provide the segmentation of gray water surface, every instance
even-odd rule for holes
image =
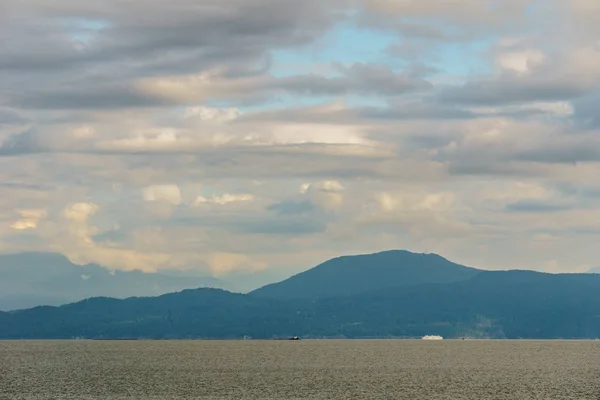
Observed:
[[[514,400],[541,399],[600,399],[600,341],[479,341],[305,340],[301,341],[28,341],[0,342],[0,399],[380,399],[509,399]]]

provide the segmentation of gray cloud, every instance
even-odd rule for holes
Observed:
[[[117,109],[141,107],[162,107],[172,105],[196,104],[200,101],[215,99],[225,99],[234,104],[252,104],[283,94],[314,96],[365,95],[387,96],[398,96],[411,92],[428,90],[432,87],[431,83],[418,77],[395,72],[383,65],[371,65],[356,63],[347,68],[339,67],[340,77],[327,77],[316,75],[302,75],[280,78],[276,78],[267,74],[261,75],[248,74],[249,79],[237,80],[244,77],[242,71],[218,73],[212,77],[219,80],[218,88],[198,87],[198,96],[207,91],[202,97],[192,96],[179,98],[173,97],[161,97],[160,93],[146,93],[134,83],[107,84],[97,81],[82,85],[74,85],[67,89],[41,90],[26,92],[12,96],[11,101],[13,105],[24,108],[43,109]]]
[[[282,79],[274,83],[274,87],[280,87],[289,91],[317,95],[336,95],[348,93],[368,95],[396,96],[411,91],[431,89],[432,85],[425,80],[394,72],[390,68],[383,65],[372,65],[360,63],[354,63],[349,68],[341,67],[337,68],[344,76],[340,78],[328,78],[316,76],[300,76]]]
[[[598,106],[600,103],[600,93],[596,92],[582,98],[577,99],[573,102],[574,110],[573,120],[581,126],[588,128],[600,128],[600,112]]]
[[[29,118],[25,117],[15,110],[7,108],[0,107],[0,126],[5,125],[11,125],[22,124],[26,123],[31,122]]]
[[[360,110],[361,115],[366,118],[387,119],[412,120],[421,119],[474,119],[486,116],[456,106],[450,105],[436,104],[432,101],[414,102],[402,103],[391,103],[388,108],[374,107],[365,107]]]
[[[299,201],[288,200],[271,204],[267,208],[267,210],[275,212],[280,215],[293,215],[304,214],[312,211],[316,208],[311,202],[307,200]]]
[[[493,267],[565,264],[564,270],[579,268],[595,256],[598,173],[598,67],[596,6],[589,1],[583,15],[573,11],[578,2],[564,2],[550,9],[541,1],[528,8],[528,0],[442,2],[434,0],[406,2],[379,0],[358,3],[351,0],[218,0],[154,2],[143,1],[5,0],[0,7],[0,206],[0,252],[48,249],[117,268],[193,268],[203,265],[221,271],[277,265],[298,268],[344,253],[396,247],[439,252],[469,264]],[[144,201],[145,189],[155,186],[168,191],[170,201]],[[75,221],[63,215],[74,207],[96,211]],[[559,189],[565,181],[574,187]]]
[[[449,35],[442,29],[438,27],[430,25],[413,23],[405,21],[400,21],[395,27],[403,36],[416,37],[424,39],[435,40],[448,39]]]
[[[304,235],[308,235],[325,232],[330,218],[326,218],[321,211],[316,211],[308,215],[292,215],[294,214],[283,215],[279,214],[275,216],[267,214],[259,215],[248,215],[241,213],[237,213],[235,218],[226,218],[217,215],[209,216],[208,215],[195,217],[189,216],[174,217],[170,220],[169,225],[174,226],[198,226],[209,227],[217,231],[222,230],[239,234],[266,235],[284,235],[289,236]]]
[[[579,97],[592,90],[585,82],[569,81],[557,77],[553,79],[507,79],[472,81],[462,86],[448,87],[442,90],[440,97],[441,102],[480,106],[493,106],[540,101],[559,101],[568,100]]]
[[[265,219],[257,221],[241,221],[236,224],[236,228],[245,233],[271,235],[287,235],[291,236],[302,235],[308,235],[325,232],[327,228],[327,223],[322,220],[314,218],[306,218],[276,217],[278,218]]]
[[[98,86],[94,85],[80,87],[76,89],[47,91],[32,93],[25,93],[14,98],[14,104],[27,109],[44,109],[51,110],[74,109],[108,109],[119,109],[135,107],[156,107],[169,105],[169,102],[141,94],[130,88],[121,86]]]
[[[0,156],[7,156],[24,154],[37,153],[45,151],[45,146],[41,144],[37,133],[31,129],[22,133],[10,135],[0,146]]]
[[[571,205],[550,203],[543,201],[524,200],[512,203],[511,203],[506,206],[505,210],[509,212],[528,213],[547,213],[564,211],[572,209],[574,207]]]
[[[61,0],[50,5],[43,2],[30,1],[27,6],[35,9],[34,19],[5,18],[7,29],[19,30],[22,34],[16,38],[26,46],[13,46],[1,49],[8,57],[1,58],[0,69],[55,68],[67,68],[84,63],[113,62],[137,59],[146,61],[144,67],[164,51],[225,50],[232,55],[245,48],[253,49],[254,54],[260,54],[273,47],[294,45],[306,43],[321,33],[336,20],[335,10],[344,2],[330,1],[326,2],[308,1],[303,2],[262,0],[194,3],[183,0],[150,4],[139,2],[124,3],[112,0],[107,0],[95,5],[76,4],[67,0]],[[28,11],[12,0],[15,16],[28,15]],[[42,25],[36,24],[36,18],[50,22]],[[135,62],[126,65],[139,71]],[[79,41],[84,47],[72,46]]]
[[[120,243],[124,243],[127,239],[127,233],[121,230],[114,229],[108,230],[99,234],[92,236],[92,240],[96,243],[103,244]]]
[[[207,0],[200,3],[178,0],[167,3],[122,2],[114,0],[105,0],[96,5],[76,4],[69,0],[62,0],[49,4],[34,0],[24,3],[9,0],[8,13],[0,14],[0,24],[9,39],[0,41],[0,92],[7,95],[5,102],[26,108],[49,109],[86,109],[160,106],[165,104],[160,99],[142,95],[131,87],[132,80],[147,77],[193,74],[217,68],[228,78],[266,72],[272,50],[307,44],[322,34],[343,15],[337,11],[345,9],[345,0],[315,1],[230,0],[226,2]]]

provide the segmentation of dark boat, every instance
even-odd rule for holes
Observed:
[[[297,336],[292,336],[294,337],[289,338],[289,340],[299,340],[301,339]]]

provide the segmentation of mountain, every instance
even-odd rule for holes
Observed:
[[[571,275],[555,275],[524,271],[505,271],[501,272],[482,272],[467,280],[442,284],[423,284],[363,293],[358,295],[311,300],[276,300],[212,289],[191,290],[150,298],[132,298],[123,300],[95,298],[59,307],[42,307],[0,314],[0,339],[35,338],[70,338],[74,337],[97,338],[240,338],[246,335],[256,338],[272,338],[293,336],[353,338],[420,337],[426,335],[440,335],[446,338],[536,338],[541,339],[574,338],[579,339],[600,337],[600,276],[587,274]]]
[[[225,283],[216,279],[203,277],[168,276],[163,274],[149,274],[138,271],[112,271],[95,264],[79,266],[72,263],[63,255],[51,253],[20,253],[16,254],[0,255],[0,310],[12,310],[33,307],[39,305],[60,305],[91,297],[106,296],[120,298],[135,296],[156,296],[162,294],[191,288],[208,287],[225,288]]]
[[[600,267],[594,267],[596,268],[592,268],[587,272],[589,273],[600,274]]]
[[[268,285],[251,292],[254,296],[277,299],[317,299],[331,297],[346,296],[393,287],[399,287],[431,283],[448,283],[466,280],[476,275],[481,271],[453,263],[436,254],[418,254],[405,251],[388,251],[374,254],[338,257],[323,263],[310,270],[303,272],[281,282]]]
[[[314,287],[302,283],[309,296],[278,298],[254,294],[236,294],[218,289],[194,289],[152,297],[135,297],[121,300],[103,297],[94,298],[58,307],[45,306],[24,310],[0,313],[0,339],[61,339],[77,337],[110,339],[135,338],[173,339],[178,338],[241,338],[246,335],[256,338],[279,338],[291,336],[341,338],[388,338],[393,337],[416,338],[426,335],[440,335],[446,338],[502,338],[553,339],[564,338],[583,339],[600,337],[600,274],[547,274],[531,271],[482,271],[456,265],[434,255],[415,255],[404,252],[387,252],[359,257],[360,264],[350,263],[352,267],[346,270],[335,261],[334,266],[338,274],[350,272],[353,278],[329,276],[332,282],[338,281],[344,284],[332,295],[323,291],[323,286],[316,277],[325,278],[320,266],[315,267],[313,279]],[[414,260],[410,263],[397,264],[397,260]],[[364,279],[362,287],[356,280],[360,278]],[[348,258],[342,257],[345,266]]]

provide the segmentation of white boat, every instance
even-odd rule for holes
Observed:
[[[427,335],[422,337],[422,340],[443,340],[443,338],[442,336],[434,335]]]

